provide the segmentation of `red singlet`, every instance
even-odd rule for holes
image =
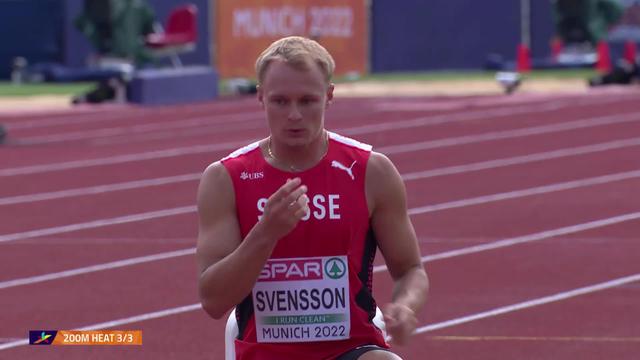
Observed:
[[[371,291],[372,267],[376,251],[376,242],[371,229],[365,191],[365,174],[371,146],[330,132],[328,152],[317,165],[303,172],[291,173],[274,168],[264,158],[257,142],[236,151],[221,161],[233,180],[237,211],[242,237],[246,236],[262,215],[267,198],[286,182],[288,178],[300,177],[308,189],[309,211],[290,234],[279,240],[269,260],[263,269],[251,294],[236,307],[239,335],[235,342],[237,359],[248,360],[331,359],[360,345],[369,344],[387,347],[381,332],[371,321],[375,314],[376,305]]]

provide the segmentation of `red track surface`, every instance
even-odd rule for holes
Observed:
[[[396,350],[407,359],[639,359],[640,349],[640,152],[640,108],[637,91],[615,91],[585,95],[448,98],[340,99],[327,116],[327,127],[367,142],[391,157],[406,178],[410,209],[432,284],[430,298],[412,344]],[[2,117],[11,141],[0,149],[0,320],[0,359],[223,359],[224,321],[211,320],[198,306],[194,254],[196,226],[194,203],[198,174],[208,165],[244,143],[265,136],[266,130],[253,98],[189,106],[152,108],[106,107],[51,114],[15,114]],[[143,347],[32,347],[24,344],[29,329],[76,329],[119,320],[108,329],[143,329]],[[383,267],[376,267],[374,290],[380,304],[389,301],[391,282]]]

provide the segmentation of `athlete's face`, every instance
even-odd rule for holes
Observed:
[[[325,110],[333,97],[333,84],[327,83],[322,72],[315,63],[307,70],[297,69],[280,60],[273,60],[268,66],[261,85],[258,89],[258,98],[265,110],[272,137],[277,141],[290,146],[303,146],[319,140],[324,126],[324,116]]]

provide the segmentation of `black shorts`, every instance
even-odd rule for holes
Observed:
[[[363,354],[370,351],[377,350],[390,351],[389,349],[383,348],[376,345],[363,345],[348,351],[335,359],[338,360],[356,360]]]

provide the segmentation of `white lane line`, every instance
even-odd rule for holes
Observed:
[[[416,329],[415,333],[419,334],[482,319],[546,304],[584,295],[639,281],[640,279],[640,274],[636,274],[628,276],[556,294],[511,305],[498,308],[488,311],[425,326]],[[105,329],[169,316],[198,310],[202,308],[200,303],[192,304],[158,311],[91,325],[76,329],[88,331]],[[28,340],[21,340],[2,344],[0,344],[0,350],[4,350],[20,346],[28,345]]]
[[[505,239],[483,244],[453,250],[425,256],[420,259],[423,263],[501,248],[512,246],[525,243],[547,239],[560,235],[564,235],[583,231],[633,220],[640,218],[640,212],[632,213],[594,221],[517,237]],[[192,248],[127,259],[80,268],[73,269],[44,275],[28,277],[4,281],[0,282],[0,289],[32,284],[47,281],[100,271],[135,265],[137,264],[183,256],[195,253],[196,247]],[[373,268],[374,273],[382,272],[387,270],[386,265],[380,265]]]
[[[430,115],[411,119],[377,123],[359,126],[340,129],[335,131],[339,133],[348,136],[360,135],[364,134],[402,129],[407,129],[426,126],[431,126],[449,123],[486,119],[494,119],[498,117],[506,117],[524,114],[532,114],[542,112],[549,112],[563,108],[552,103],[527,107],[507,108],[499,108],[486,110],[465,112],[450,114]]]
[[[130,266],[157,261],[195,254],[196,247],[161,253],[138,257],[126,259],[68,270],[36,276],[4,281],[0,282],[0,289],[3,289],[54,280],[90,273]]]
[[[634,220],[640,219],[640,212],[635,212],[593,221],[550,230],[535,233],[478,245],[425,256],[421,258],[422,262],[428,262],[481,252],[495,249],[508,247],[519,244],[533,242],[547,239],[563,235],[571,234]],[[379,265],[374,267],[374,272],[379,271],[383,271],[387,269],[386,265]]]
[[[552,151],[530,154],[508,158],[498,159],[453,166],[402,174],[403,180],[409,181],[455,174],[465,173],[533,162],[592,153],[634,146],[640,146],[640,138],[631,138],[633,139],[618,140],[572,148],[565,148]],[[147,179],[111,184],[100,185],[89,187],[15,196],[0,198],[0,206],[63,198],[132,189],[171,184],[185,181],[198,180],[202,173],[192,173],[168,177]]]
[[[562,292],[547,296],[497,308],[491,310],[470,315],[442,322],[431,324],[417,328],[415,332],[418,334],[433,331],[458,325],[482,319],[484,319],[512,312],[523,310],[534,307],[564,300],[616,287],[635,282],[640,281],[640,274],[635,274],[608,281],[567,291]]]
[[[640,170],[611,174],[600,176],[552,184],[500,193],[464,199],[431,205],[413,208],[408,211],[410,215],[420,214],[469,206],[492,202],[548,193],[567,190],[619,181],[636,178],[640,177]]]
[[[187,155],[203,153],[207,153],[238,148],[247,144],[247,140],[238,141],[214,144],[215,145],[208,144],[146,152],[140,153],[121,155],[111,157],[55,163],[27,166],[23,167],[9,168],[0,170],[0,177],[41,173],[64,170],[97,166],[108,165],[149,160],[176,157]]]
[[[90,112],[83,112],[79,113],[75,112],[50,115],[36,120],[24,120],[17,122],[11,122],[7,124],[7,129],[11,130],[18,129],[27,129],[58,126],[62,126],[79,123],[95,123],[113,121],[118,121],[145,116],[151,113],[151,115],[166,111],[174,112],[176,118],[180,112],[177,107],[171,107],[168,109],[156,109],[133,107],[116,107],[110,106],[97,110],[93,110]],[[234,107],[238,110],[244,110],[249,107],[249,101],[244,104],[238,103],[231,106],[220,106],[222,104],[200,106],[195,110],[199,112],[209,112],[213,118],[216,116],[216,111],[228,109]],[[32,118],[32,116],[25,115],[20,117]],[[189,105],[189,109],[193,109],[193,105]],[[256,102],[251,102],[252,106]],[[259,107],[256,104],[255,108]]]
[[[105,219],[101,219],[87,222],[33,230],[24,232],[0,235],[0,243],[50,235],[65,233],[81,230],[89,229],[127,223],[136,222],[159,218],[196,212],[196,206],[184,206],[179,207],[129,215]]]
[[[640,121],[640,113],[633,113],[631,114],[599,117],[567,122],[558,124],[538,126],[512,130],[505,130],[486,133],[426,141],[408,144],[404,144],[387,146],[377,148],[377,150],[386,154],[394,154],[454,146],[466,144],[471,144],[506,139],[510,139],[529,136],[546,134],[572,130],[602,126],[629,122]]]
[[[106,329],[137,322],[145,321],[169,316],[193,311],[196,310],[201,309],[201,305],[198,303],[189,305],[163,310],[139,315],[120,319],[96,324],[86,326],[81,328],[73,329],[74,330],[79,330],[86,331]],[[30,340],[21,340],[2,344],[0,344],[0,350],[4,350],[21,346],[28,345]]]
[[[23,195],[0,198],[0,206],[5,205],[19,204],[72,197],[100,194],[116,191],[128,190],[148,187],[165,185],[198,180],[202,174],[200,173],[187,174],[165,177],[140,180],[125,182],[102,185],[64,190]]]
[[[126,318],[90,325],[80,328],[77,330],[87,331],[96,330],[115,327],[131,323],[144,321],[168,316],[192,311],[197,310],[202,308],[200,303],[193,304],[164,310],[144,314]]]
[[[147,114],[152,114],[156,112],[145,109],[133,108],[127,110],[126,115],[122,112],[113,112],[112,110],[93,113],[83,114],[83,116],[75,116],[71,117],[67,114],[54,118],[48,119],[28,120],[15,123],[10,123],[6,124],[7,129],[11,130],[46,127],[57,125],[65,125],[79,123],[85,123],[89,122],[94,123],[115,120],[120,120],[128,116],[141,116]],[[553,102],[551,106],[555,109],[568,106],[583,105],[592,105],[593,103],[582,100],[562,99]],[[603,102],[608,102],[625,101],[622,99],[610,98],[601,100]],[[532,104],[531,108],[542,101],[529,101],[523,103],[523,105]],[[466,105],[462,103],[456,102],[459,106],[466,107],[473,106],[476,104],[470,104]],[[547,106],[551,103],[547,102],[542,106]],[[243,115],[237,114],[223,114],[226,115]],[[211,118],[215,116],[213,110]],[[186,118],[187,121],[192,119]],[[263,112],[258,113],[263,115]]]
[[[21,338],[0,338],[0,344],[10,342],[19,341],[24,339]]]
[[[550,151],[525,155],[466,164],[410,173],[402,177],[405,181],[457,174],[490,169],[507,166],[524,164],[533,162],[587,154],[636,146],[640,146],[640,137],[613,141],[570,148],[566,148]]]
[[[128,144],[135,143],[139,144],[143,142],[170,139],[172,143],[177,139],[183,140],[188,137],[202,137],[212,133],[215,136],[219,136],[224,133],[229,133],[246,130],[257,131],[265,130],[265,123],[254,121],[252,122],[244,123],[233,126],[222,127],[215,124],[208,126],[203,126],[192,128],[180,129],[173,131],[160,131],[137,134],[132,134],[114,137],[94,138],[86,143],[91,146],[104,146],[122,144]]]
[[[569,104],[565,101],[555,101],[528,107],[524,106],[511,108],[485,109],[477,111],[468,111],[463,113],[432,115],[406,120],[401,120],[390,122],[386,122],[340,129],[336,131],[345,135],[355,135],[380,131],[436,125],[444,123],[449,123],[482,119],[489,117],[494,118],[511,116],[521,114],[545,112],[557,110],[564,107],[583,104],[593,105],[593,102],[583,101]],[[113,138],[99,139],[93,141],[92,144],[98,145],[113,144],[135,141],[139,141],[154,140],[166,138],[175,138],[175,136],[185,136],[198,135],[215,132],[214,128],[207,128],[198,133],[194,131],[184,131],[177,134],[168,132],[160,133],[146,134],[135,136],[122,136]],[[617,102],[619,99],[611,99],[603,102]]]
[[[195,127],[211,126],[224,130],[245,130],[253,128],[261,128],[263,125],[257,121],[263,116],[263,112],[253,112],[249,113],[226,115],[222,115],[217,117],[209,116],[192,118],[181,121],[166,121],[158,123],[151,123],[129,126],[124,126],[91,130],[84,130],[57,134],[23,137],[16,139],[21,143],[40,144],[67,141],[74,140],[78,140],[145,133],[162,130],[176,130]],[[231,126],[242,122],[250,122],[243,126]]]
[[[581,128],[606,125],[610,124],[640,120],[640,112],[622,115],[598,117],[545,126],[539,126],[515,130],[493,132],[475,135],[419,142],[410,144],[381,147],[376,150],[390,154],[452,146],[455,145],[468,144],[508,138],[551,133],[558,131],[566,131],[572,128]],[[2,169],[0,171],[0,177],[31,174],[88,167],[123,163],[163,158],[175,157],[194,154],[236,149],[258,139],[247,139],[243,141],[227,142],[213,145],[207,144],[115,156],[103,158],[44,164]],[[347,135],[351,134],[349,130],[361,129],[359,133],[384,131],[389,126],[393,129],[424,126],[425,118],[418,118],[407,122],[399,121],[384,123],[364,127],[352,128],[347,128],[337,131]]]
[[[542,186],[464,199],[444,203],[421,206],[409,209],[409,215],[415,215],[436,211],[491,202],[496,201],[521,197],[594,185],[634,178],[640,176],[640,170],[613,174],[552,184]],[[189,213],[197,211],[195,206],[185,206],[183,207],[173,208],[112,218],[101,219],[88,222],[34,230],[24,232],[0,235],[0,243],[21,240],[35,237],[58,234],[87,229],[131,222],[143,221],[163,217]]]
[[[637,98],[637,94],[619,94],[616,96],[594,98],[581,94],[565,96],[561,99],[557,99],[557,94],[553,95],[545,94],[530,94],[529,96],[523,97],[508,97],[499,96],[485,97],[474,97],[470,99],[456,99],[448,101],[425,99],[427,98],[409,99],[405,99],[398,101],[379,101],[372,104],[372,108],[382,111],[405,112],[464,109],[468,109],[472,107],[507,106],[519,106],[531,104],[545,104],[552,103],[561,106],[566,104],[572,106],[605,104],[626,101]]]
[[[440,111],[462,110],[474,107],[502,107],[537,104],[547,104],[552,101],[557,101],[551,94],[537,97],[512,97],[508,98],[504,97],[493,97],[486,99],[473,98],[471,99],[455,99],[448,101],[440,101],[422,98],[388,102],[382,102],[372,105],[374,109],[381,111],[394,112]],[[574,99],[572,104],[577,105],[578,100]],[[571,101],[563,97],[562,102]]]
[[[29,129],[71,124],[82,123],[82,124],[103,122],[115,120],[122,120],[124,117],[122,112],[119,112],[123,109],[111,109],[105,109],[98,112],[86,112],[78,114],[68,115],[70,114],[47,116],[47,118],[40,118],[36,120],[25,120],[13,123],[14,122],[6,124],[7,130]],[[134,117],[143,116],[150,111],[140,111],[140,109],[126,109],[126,116]]]

